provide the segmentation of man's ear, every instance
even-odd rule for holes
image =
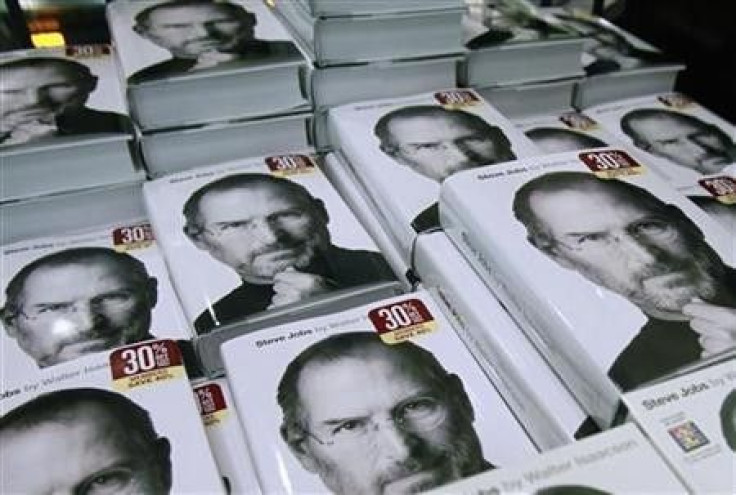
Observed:
[[[326,224],[328,224],[330,219],[329,214],[325,206],[324,202],[320,199],[314,198],[313,201],[314,210],[317,214],[324,222]]]
[[[454,399],[453,404],[470,422],[474,421],[475,417],[474,409],[466,392],[463,384],[460,378],[454,374],[450,374],[448,378],[448,384],[453,393]]]
[[[155,461],[159,469],[161,482],[164,486],[164,493],[169,493],[172,483],[171,445],[167,438],[161,437],[156,440],[154,448],[156,457]]]
[[[9,311],[6,307],[0,308],[0,320],[7,334],[11,338],[17,338],[17,330],[15,325],[15,321],[17,317],[17,314],[11,314],[10,309]]]
[[[202,239],[202,234],[201,230],[196,230],[192,227],[188,225],[184,225],[183,231],[186,237],[199,249],[207,251],[208,247],[206,243]]]
[[[528,242],[551,259],[563,267],[569,269],[576,270],[576,268],[566,257],[562,255],[556,247],[554,247],[553,243],[547,239],[542,239],[531,234],[526,237]]]
[[[305,470],[314,473],[318,473],[318,467],[317,463],[310,453],[308,448],[306,445],[307,436],[302,432],[293,427],[290,427],[283,423],[280,429],[281,437]]]
[[[396,146],[391,145],[381,142],[379,146],[379,149],[385,154],[392,158],[397,159],[397,154],[398,154]]]
[[[158,280],[154,277],[149,277],[146,283],[146,295],[148,299],[151,308],[155,307],[157,303],[158,299]]]

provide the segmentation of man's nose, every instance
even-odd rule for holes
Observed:
[[[265,219],[254,220],[251,225],[251,235],[262,244],[269,244],[277,241],[280,236],[280,230],[277,225]]]
[[[37,105],[44,102],[48,100],[48,93],[45,89],[41,88],[28,88],[22,92],[20,97],[23,103],[28,106]]]
[[[646,240],[633,236],[628,233],[624,233],[617,237],[618,245],[620,250],[625,256],[629,263],[644,266],[649,265],[658,261],[659,249]]]
[[[467,146],[455,141],[449,141],[444,143],[444,152],[446,158],[459,159],[467,159],[469,152]]]
[[[67,314],[67,318],[73,322],[73,327],[77,333],[89,332],[97,326],[101,318],[101,314],[90,301],[83,301],[75,304],[73,311],[71,311]]]
[[[190,36],[195,37],[206,37],[210,35],[212,31],[212,29],[208,23],[193,23],[189,25],[188,31]]]
[[[412,454],[412,433],[408,432],[401,428],[393,421],[386,421],[375,429],[373,440],[377,448],[380,448],[380,453],[386,460],[390,460],[398,462],[404,461],[410,458]]]

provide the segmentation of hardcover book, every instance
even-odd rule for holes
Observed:
[[[227,379],[224,377],[220,378],[202,380],[192,385],[195,398],[214,459],[224,484],[227,488],[229,493],[238,494],[259,495],[261,491],[252,462],[252,457],[242,428],[239,421]]]
[[[549,154],[610,146],[627,146],[620,138],[609,132],[596,121],[585,113],[569,110],[553,114],[514,119],[515,124],[544,152]]]
[[[128,86],[128,95],[136,122],[144,129],[165,128],[238,118],[252,117],[294,110],[308,103],[301,87],[301,77],[307,61],[290,36],[262,1],[255,0],[201,1],[181,3],[171,0],[141,0],[133,2],[115,2],[108,4],[108,19],[112,35],[119,50],[120,61]]]
[[[733,468],[736,457],[736,356],[689,374],[636,390],[625,395],[624,399],[634,420],[648,436],[667,461],[671,464],[693,493],[732,493],[736,487],[736,473]]]
[[[283,325],[242,336],[223,344],[222,353],[238,411],[250,444],[259,447],[253,458],[265,493],[366,493],[381,492],[414,493],[499,466],[517,465],[535,455],[537,451],[504,402],[429,295],[421,291],[325,316]]]
[[[154,229],[159,239],[185,312],[199,334],[207,333],[221,325],[234,322],[275,308],[291,306],[295,310],[303,303],[317,301],[334,293],[353,290],[361,286],[395,280],[395,276],[372,240],[317,166],[314,156],[305,153],[275,155],[238,160],[171,175],[144,184],[144,196]]]
[[[543,454],[534,460],[522,466],[504,469],[475,476],[428,493],[434,495],[445,493],[470,494],[516,494],[520,493],[542,495],[573,494],[600,495],[631,493],[685,493],[686,489],[640,431],[634,425],[624,425],[562,448]]]
[[[3,461],[0,465],[0,492],[5,493],[53,493],[66,492],[89,493],[144,493],[148,494],[193,493],[226,494],[213,460],[177,345],[172,340],[156,340],[131,345],[106,353],[91,355],[42,370],[10,383],[4,379],[2,383],[0,409],[2,416],[0,451]],[[28,466],[43,466],[38,471]]]
[[[592,15],[576,9],[566,10],[552,8],[547,11],[569,28],[587,39],[581,59],[586,76],[577,85],[574,102],[575,108],[584,109],[593,105],[620,99],[673,90],[677,74],[686,66],[673,60],[657,48],[601,17]]]
[[[350,104],[331,109],[329,115],[329,125],[335,147],[340,150],[350,163],[355,174],[386,219],[387,228],[396,238],[400,248],[408,258],[416,233],[439,227],[437,201],[442,180],[461,170],[512,160],[537,154],[537,148],[509,121],[473,91],[469,89],[450,89],[432,93],[400,98]]]
[[[698,181],[705,175],[725,174],[736,175],[736,127],[708,110],[687,96],[677,93],[662,93],[616,101],[586,109],[586,113],[595,119],[610,132],[625,142],[643,151],[652,165],[675,187],[687,193],[699,190]]]
[[[40,48],[0,53],[0,80],[0,173],[3,177],[0,202],[129,180],[137,174],[130,152],[133,130],[127,111],[112,47],[108,45],[85,45],[56,48]]]
[[[628,152],[611,147],[537,157],[461,173],[443,183],[440,212],[443,228],[511,313],[520,315],[525,331],[599,425],[605,427],[615,421],[621,392],[692,366],[734,347],[734,341],[721,337],[720,325],[731,325],[736,301],[733,236]]]
[[[186,339],[192,336],[169,280],[167,269],[149,224],[142,220],[73,234],[39,237],[4,245],[0,257],[2,268],[2,322],[5,330],[0,338],[5,379],[36,375],[39,368],[54,367],[66,361],[75,360],[85,355],[109,350],[125,345],[156,338]]]
[[[439,10],[454,8],[461,8],[464,0],[399,0],[372,0],[368,1],[360,0],[295,0],[314,16],[328,17],[361,14],[372,14],[404,12],[413,12]]]
[[[422,286],[432,294],[467,346],[487,372],[496,387],[506,399],[509,406],[538,446],[545,451],[574,441],[577,435],[584,435],[583,426],[586,416],[581,407],[524,334],[518,325],[484,284],[467,261],[443,232],[431,232],[418,237],[413,256],[415,269]]]
[[[273,7],[317,66],[324,66],[384,60],[394,60],[421,57],[459,54],[463,51],[461,22],[463,8],[447,8],[439,10],[429,10],[373,14],[345,15],[325,17],[311,14],[302,2],[290,0],[273,0]],[[367,6],[371,2],[362,2]]]
[[[503,0],[492,4],[481,10],[467,9],[463,18],[464,44],[467,49],[459,80],[462,86],[483,87],[576,77],[584,75],[581,62],[584,40],[576,31],[570,29],[553,16],[548,15],[528,2],[517,0]]]

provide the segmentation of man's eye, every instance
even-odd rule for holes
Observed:
[[[436,400],[428,398],[420,398],[407,403],[402,408],[402,414],[407,417],[415,417],[433,413],[439,406],[438,402]]]
[[[42,306],[37,308],[37,311],[39,314],[44,313],[50,313],[63,311],[69,308],[72,305],[65,303],[60,303],[56,304],[50,304]]]
[[[288,210],[279,212],[269,216],[269,220],[272,221],[284,220],[300,218],[303,216],[303,212],[299,210]]]
[[[606,234],[600,233],[592,233],[590,234],[582,235],[577,238],[577,244],[582,244],[596,242],[600,242],[606,239]]]
[[[93,302],[100,304],[113,303],[111,304],[119,303],[123,303],[127,302],[132,298],[132,294],[128,292],[116,292],[114,293],[105,294],[94,299]]]
[[[646,222],[640,222],[634,226],[635,232],[641,234],[659,234],[665,232],[669,229],[669,225],[665,223],[657,221],[648,221]]]
[[[128,485],[132,480],[133,476],[131,471],[127,469],[116,469],[96,476],[89,481],[81,492],[83,495],[105,495],[117,493]]]
[[[363,420],[349,420],[342,423],[332,430],[332,435],[349,434],[353,434],[361,431],[365,428],[366,422]]]

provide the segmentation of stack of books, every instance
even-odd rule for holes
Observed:
[[[314,134],[315,145],[320,151],[331,148],[327,127],[326,114],[329,108],[346,103],[383,97],[402,96],[418,92],[455,86],[457,66],[463,51],[461,21],[463,13],[462,0],[404,1],[337,2],[328,0],[274,0],[274,9],[309,56],[310,62],[307,89],[315,109]]]
[[[307,131],[311,114],[304,88],[305,58],[289,34],[260,0],[233,0],[222,2],[199,1],[182,3],[168,0],[122,1],[108,4],[108,19],[113,38],[117,46],[133,117],[141,130],[140,147],[150,175],[157,176],[206,164],[261,153],[302,148],[307,145]]]

